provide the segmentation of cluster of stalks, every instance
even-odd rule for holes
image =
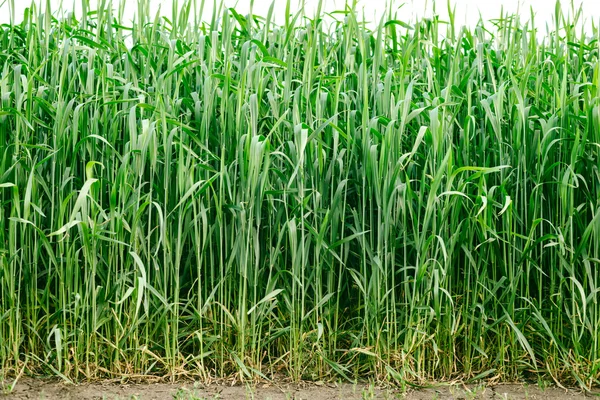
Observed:
[[[396,19],[392,6],[377,24],[367,25],[351,3],[337,13],[296,14],[288,0],[285,21],[273,23],[273,8],[263,17],[220,7],[207,16],[203,2],[174,3],[172,16],[151,15],[148,0],[138,0],[135,20],[123,20],[124,5],[101,0],[96,11],[84,0],[81,14],[58,18],[33,7],[17,20],[0,26],[0,369],[3,375],[47,373],[74,380],[145,375],[194,376],[202,380],[233,375],[246,380],[285,376],[293,380],[376,379],[401,384],[445,379],[550,380],[591,388],[600,378],[600,114],[598,29],[582,29],[582,9],[572,9],[567,18],[557,3],[554,23],[540,40],[533,16],[526,24],[511,14],[472,28],[457,27],[451,7],[448,22],[433,17],[409,24]]]

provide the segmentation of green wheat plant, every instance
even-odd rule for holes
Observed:
[[[48,374],[72,380],[150,376],[213,378],[234,376],[243,381],[283,377],[295,380],[382,380],[401,385],[451,379],[547,379],[588,389],[600,383],[600,148],[599,37],[597,27],[584,28],[581,8],[564,12],[557,2],[554,24],[541,33],[536,23],[505,14],[472,28],[458,27],[449,4],[449,22],[436,17],[408,23],[399,20],[391,3],[382,20],[368,25],[354,2],[333,13],[304,14],[287,1],[284,21],[274,22],[274,2],[267,15],[243,15],[218,3],[210,15],[201,1],[174,2],[172,14],[151,14],[148,0],[138,0],[135,19],[124,20],[124,4],[100,0],[95,11],[83,0],[80,15],[43,12],[34,5],[0,30],[0,375]],[[1,10],[15,9],[11,0]]]

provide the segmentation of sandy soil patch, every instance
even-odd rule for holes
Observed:
[[[293,385],[259,384],[255,386],[234,386],[223,384],[217,384],[205,386],[190,382],[171,384],[167,383],[125,384],[103,383],[90,383],[75,385],[69,385],[62,382],[25,378],[20,380],[12,392],[0,394],[0,399],[73,400],[196,400],[260,399],[269,400],[366,400],[374,399],[397,400],[405,399],[410,400],[501,400],[516,399],[539,400],[578,399],[589,398],[585,393],[555,388],[541,388],[531,385],[498,385],[492,386],[476,385],[440,386],[403,392],[397,389],[380,388],[366,384],[307,384]]]

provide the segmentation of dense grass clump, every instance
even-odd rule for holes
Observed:
[[[49,373],[72,379],[153,375],[258,378],[281,376],[297,379],[369,378],[400,383],[463,378],[554,380],[590,388],[600,379],[600,112],[598,31],[580,28],[581,9],[566,19],[557,6],[554,25],[540,41],[534,25],[506,15],[470,30],[435,18],[409,24],[396,20],[392,11],[373,30],[359,20],[353,4],[338,13],[309,18],[292,12],[279,27],[268,16],[244,16],[224,7],[207,17],[199,3],[186,2],[168,18],[149,15],[147,2],[140,0],[135,21],[125,21],[110,2],[101,1],[98,11],[90,11],[84,0],[82,17],[55,18],[31,8],[20,23],[0,26],[0,374]]]

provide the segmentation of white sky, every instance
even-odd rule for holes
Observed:
[[[545,25],[553,26],[552,17],[554,10],[555,0],[450,0],[456,7],[456,22],[460,25],[474,25],[481,16],[485,20],[499,18],[501,8],[511,13],[520,13],[524,21],[530,18],[530,6],[535,11],[536,27],[545,31]],[[364,9],[365,15],[375,20],[385,9],[387,4],[393,4],[394,9],[398,11],[399,19],[409,22],[419,17],[432,15],[432,0],[359,0],[359,9]],[[583,5],[584,15],[588,28],[593,20],[598,27],[600,19],[600,0],[563,0],[563,11],[568,12],[572,5],[576,7]],[[9,3],[14,1],[16,20],[22,20],[23,10],[30,4],[30,0],[0,0],[0,23],[6,23],[10,21]],[[234,7],[241,15],[249,12],[250,0],[224,0],[227,7]],[[171,14],[172,0],[150,0],[151,8],[156,11],[160,8],[162,13]],[[259,15],[266,16],[271,0],[254,0],[253,13]],[[332,11],[343,7],[345,0],[323,0],[325,11]],[[281,21],[285,12],[286,0],[275,0],[275,10],[276,20]],[[124,0],[126,4],[125,15],[127,19],[132,18],[135,12],[137,0]],[[444,19],[447,14],[447,0],[436,0],[437,13]],[[307,15],[311,15],[316,7],[318,0],[305,0],[306,4],[305,9]],[[82,0],[63,0],[63,9],[73,10],[72,4],[78,3]],[[205,12],[206,20],[210,18],[213,0],[206,0]],[[51,7],[55,15],[62,0],[50,0]],[[302,0],[291,0],[292,10],[296,11],[300,9],[299,5]],[[47,0],[38,0],[36,2],[45,4]],[[94,9],[97,1],[91,0]],[[76,6],[74,11],[78,12],[81,8]],[[114,0],[115,5],[120,0]],[[179,0],[180,5],[184,0]],[[592,30],[587,30],[590,35]]]

